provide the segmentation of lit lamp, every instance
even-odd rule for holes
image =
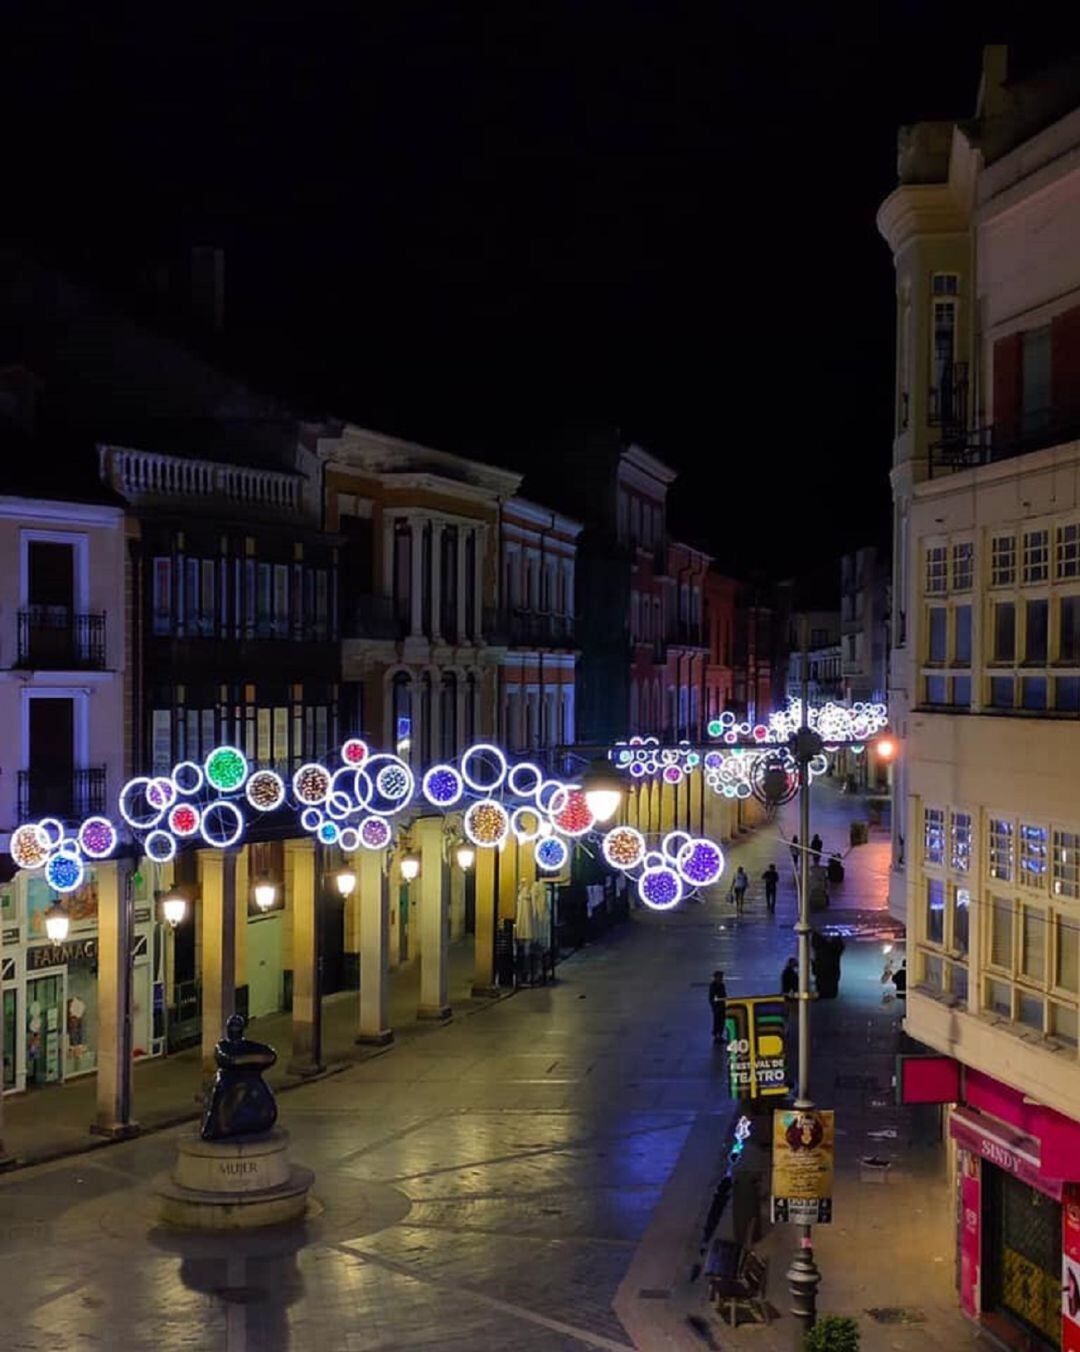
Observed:
[[[52,906],[44,913],[44,920],[47,937],[54,944],[64,943],[69,931],[69,917],[67,911],[54,900]]]
[[[420,860],[414,855],[407,855],[402,858],[400,866],[401,877],[407,882],[411,882],[417,878],[420,872]]]
[[[161,903],[162,916],[171,929],[175,930],[184,919],[187,911],[187,903],[185,898],[179,893],[174,890],[166,894]]]
[[[605,822],[613,818],[619,808],[623,795],[623,782],[607,757],[598,757],[590,762],[582,781],[587,806],[595,819],[600,822]]]
[[[254,900],[259,909],[266,913],[273,906],[276,898],[276,886],[267,876],[263,875],[256,882],[254,886]]]
[[[883,736],[873,743],[874,749],[879,761],[888,763],[894,759],[897,753],[897,745],[894,739],[889,736]]]
[[[462,844],[456,849],[456,859],[459,866],[462,870],[467,872],[473,865],[475,861],[475,851],[470,845]]]
[[[350,897],[355,889],[357,880],[355,874],[352,870],[345,868],[336,875],[336,884],[340,895],[344,898]]]

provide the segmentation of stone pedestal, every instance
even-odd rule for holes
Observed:
[[[276,1129],[268,1133],[207,1141],[196,1135],[181,1137],[177,1162],[170,1176],[158,1185],[163,1221],[185,1228],[214,1231],[255,1228],[300,1219],[306,1211],[308,1195],[314,1176],[311,1170],[290,1163],[287,1156],[288,1134]]]

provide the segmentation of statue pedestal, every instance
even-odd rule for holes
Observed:
[[[310,1169],[291,1164],[287,1158],[288,1134],[276,1128],[266,1133],[206,1141],[194,1134],[180,1138],[178,1160],[170,1176],[159,1183],[157,1191],[161,1201],[161,1217],[168,1223],[190,1229],[218,1231],[261,1227],[295,1220],[303,1217],[314,1176]]]

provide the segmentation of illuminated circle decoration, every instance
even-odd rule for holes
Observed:
[[[566,863],[569,851],[564,841],[556,836],[549,836],[538,843],[535,853],[535,861],[538,868],[547,872],[556,872],[562,869]]]
[[[713,719],[708,722],[707,732],[710,737],[716,738],[720,737],[724,729],[722,724],[719,719]]]
[[[339,821],[347,819],[356,808],[349,796],[341,791],[331,791],[324,805],[327,815]]]
[[[551,813],[557,800],[556,796],[564,792],[567,787],[561,781],[552,779],[542,781],[535,793],[537,804],[546,812]]]
[[[356,768],[365,761],[369,753],[369,749],[366,743],[360,738],[349,738],[343,744],[341,750],[342,760],[346,766]]]
[[[152,778],[146,793],[147,800],[152,806],[165,810],[175,801],[177,794],[175,786],[171,778],[160,776]]]
[[[60,851],[50,857],[45,869],[45,877],[48,884],[54,891],[63,894],[73,892],[83,883],[85,872],[81,859],[76,855]]]
[[[360,823],[359,830],[359,841],[363,847],[372,850],[382,849],[389,845],[392,835],[392,829],[390,825],[382,816],[369,816]]]
[[[509,819],[506,810],[495,800],[489,798],[480,800],[469,807],[464,815],[463,826],[466,835],[474,845],[484,848],[491,848],[497,846],[506,839],[509,828]]]
[[[647,869],[653,869],[667,867],[670,862],[667,858],[661,851],[653,850],[648,850],[642,860],[643,866]]]
[[[181,802],[171,809],[168,816],[168,825],[173,834],[180,838],[185,838],[195,835],[199,828],[201,820],[201,815],[197,807],[189,803]]]
[[[410,786],[410,776],[408,771],[404,766],[391,764],[382,767],[377,773],[375,784],[377,792],[391,801],[398,801],[409,796]]]
[[[243,834],[244,822],[240,809],[232,802],[222,799],[217,799],[204,806],[200,828],[202,837],[209,846],[217,848],[228,848],[237,843]]]
[[[390,816],[402,810],[412,798],[415,788],[415,779],[410,768],[399,756],[388,753],[381,753],[370,757],[365,767],[356,771],[356,790],[359,803],[373,813],[384,816]]]
[[[322,844],[332,845],[338,842],[340,834],[340,830],[335,821],[328,820],[324,820],[319,826],[316,833],[319,840]]]
[[[693,887],[706,887],[715,884],[723,874],[724,858],[721,848],[706,838],[696,838],[690,840],[679,853],[677,865],[678,871],[684,881]]]
[[[500,787],[507,775],[507,759],[499,748],[491,744],[478,743],[472,746],[461,757],[461,774],[465,784],[475,792],[486,794]]]
[[[663,771],[663,779],[669,783],[676,784],[681,781],[683,773],[681,769],[678,765],[666,765]]]
[[[439,807],[449,807],[458,802],[463,792],[463,784],[460,776],[454,768],[448,765],[442,764],[431,767],[424,775],[422,781],[422,791],[426,799],[433,805]]]
[[[37,824],[45,835],[51,848],[57,848],[64,837],[64,825],[58,818],[52,817],[40,818]]]
[[[56,848],[56,852],[68,854],[78,857],[80,854],[80,849],[78,841],[75,837],[67,837],[61,841]]]
[[[671,909],[683,898],[683,882],[678,872],[666,865],[653,868],[647,868],[638,880],[638,894],[644,904],[654,910],[661,911]]]
[[[689,833],[679,830],[672,830],[665,835],[661,843],[661,850],[667,861],[675,864],[681,851],[692,839]]]
[[[347,854],[355,852],[360,846],[361,840],[359,831],[353,826],[341,827],[338,843],[342,851]]]
[[[137,830],[147,830],[157,825],[163,815],[163,807],[154,805],[149,798],[151,780],[145,776],[137,776],[128,781],[123,787],[119,796],[118,807],[121,815],[130,826]]]
[[[570,789],[564,789],[565,798],[559,796],[552,804],[552,820],[557,829],[566,835],[574,837],[582,836],[592,829],[595,823],[595,818],[588,806],[584,790],[575,787]]]
[[[535,841],[540,838],[543,821],[537,809],[527,806],[519,806],[510,813],[510,830],[519,842],[528,843]]]
[[[530,762],[523,761],[516,764],[509,770],[507,778],[507,785],[511,793],[516,796],[526,798],[532,798],[537,794],[543,782],[543,775],[541,769],[536,765]]]
[[[9,849],[14,862],[21,868],[27,870],[35,870],[44,866],[50,854],[50,842],[47,835],[37,823],[30,823],[19,826],[12,834]]]
[[[203,787],[204,779],[203,768],[193,761],[183,761],[174,766],[172,776],[172,781],[178,793],[187,796],[197,793]]]
[[[235,791],[240,788],[248,774],[248,765],[245,757],[236,747],[222,746],[212,751],[205,759],[204,766],[206,779],[212,788],[222,793]]]
[[[300,818],[301,825],[303,829],[309,832],[315,832],[324,819],[324,815],[320,809],[312,806],[304,809],[301,813]]]
[[[80,827],[78,839],[81,850],[90,859],[106,858],[115,849],[118,842],[118,833],[112,823],[104,816],[93,816],[86,819]]]
[[[607,832],[602,841],[602,850],[606,861],[613,867],[623,870],[631,869],[641,863],[646,851],[646,842],[641,832],[631,826],[618,826]]]
[[[282,805],[285,799],[285,786],[283,780],[276,772],[266,769],[261,769],[254,772],[249,778],[245,787],[245,795],[250,805],[258,811],[265,812],[274,810]]]
[[[154,829],[148,833],[143,843],[143,848],[148,858],[158,863],[167,863],[175,857],[177,846],[175,838],[167,831],[160,829]]]
[[[293,775],[292,784],[293,792],[300,803],[310,806],[318,805],[325,801],[331,786],[331,776],[323,766],[315,763],[307,763],[299,768]]]

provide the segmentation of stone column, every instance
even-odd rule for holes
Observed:
[[[363,849],[359,862],[358,881],[359,907],[360,978],[358,1043],[384,1045],[394,1039],[389,1019],[389,990],[388,967],[389,945],[389,882],[385,872],[383,854]]]
[[[202,983],[202,1074],[205,1085],[215,1074],[214,1046],[224,1035],[226,1022],[235,1012],[236,852],[213,849],[198,851],[201,892],[200,942]]]
[[[414,516],[410,521],[411,543],[411,566],[410,587],[411,617],[411,637],[423,637],[422,599],[423,595],[423,539],[424,519]]]
[[[415,829],[419,845],[421,871],[418,886],[420,900],[418,920],[420,929],[420,1001],[418,1012],[419,1018],[445,1020],[451,1016],[448,992],[449,893],[443,856],[442,819],[430,817],[418,819]]]
[[[441,551],[443,524],[442,520],[433,520],[431,527],[431,564],[430,583],[431,591],[430,606],[432,643],[441,641]]]
[[[494,985],[494,946],[496,915],[496,851],[492,849],[477,849],[475,861],[475,916],[473,994],[480,995],[489,994]]]
[[[474,631],[472,637],[474,642],[482,642],[483,634],[483,581],[485,561],[484,555],[485,527],[477,527],[474,531],[474,556],[475,560],[474,579]]]
[[[466,597],[466,528],[459,524],[457,532],[457,563],[456,596],[457,630],[454,640],[459,644],[465,641]],[[463,726],[459,717],[459,729]]]
[[[517,847],[512,838],[506,844],[504,848],[498,852],[498,919],[500,923],[504,920],[512,920],[516,918],[517,902]]]
[[[285,866],[293,919],[292,968],[293,974],[292,1021],[292,1054],[288,1068],[291,1073],[306,1076],[322,1071],[322,1019],[320,977],[320,923],[315,842],[309,838],[285,841]]]
[[[132,942],[133,936],[132,859],[123,858],[98,864],[98,1047],[96,1089],[96,1117],[90,1128],[94,1133],[114,1138],[128,1137],[137,1133],[138,1125],[133,1118],[132,1089]]]
[[[383,511],[381,528],[383,556],[382,561],[381,594],[388,599],[394,596],[394,590],[396,515]]]

